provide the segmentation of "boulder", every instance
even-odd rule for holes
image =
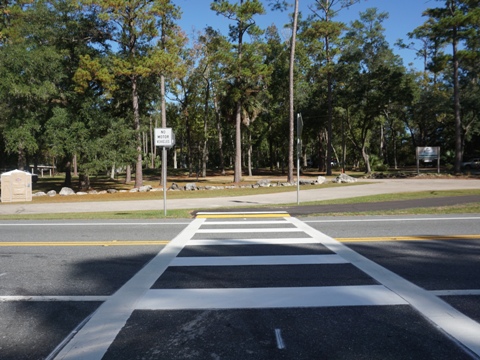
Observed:
[[[181,190],[181,188],[177,185],[179,184],[173,183],[172,184],[169,188],[168,190]]]
[[[119,192],[115,189],[107,189],[107,193],[112,194]]]
[[[190,191],[192,191],[197,190],[197,187],[195,183],[187,183],[185,186],[185,190]]]
[[[257,185],[260,187],[270,187],[270,180],[266,179],[260,179],[259,181],[258,179]]]
[[[47,195],[51,197],[56,196],[57,192],[55,190],[51,190],[47,192]]]
[[[359,181],[357,179],[350,176],[346,174],[343,173],[338,176],[337,177],[334,181],[334,182],[339,183],[351,183]]]
[[[44,192],[40,191],[31,195],[34,197],[40,197],[48,195]]]
[[[152,188],[152,186],[150,185],[144,185],[146,186],[141,186],[138,190],[138,192],[149,192]]]
[[[300,179],[299,181],[300,185],[312,185],[316,182],[312,180]]]
[[[326,178],[322,176],[318,176],[317,179],[317,184],[324,184],[328,181],[327,180]]]
[[[62,196],[66,196],[75,195],[75,193],[72,189],[67,187],[64,187],[60,190],[59,195]]]

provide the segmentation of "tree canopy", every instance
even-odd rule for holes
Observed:
[[[293,114],[301,113],[304,123],[301,153],[303,166],[312,165],[327,174],[336,166],[369,172],[388,168],[415,164],[415,148],[421,146],[442,146],[442,162],[454,172],[460,172],[462,159],[479,156],[480,130],[480,0],[437,0],[423,13],[425,23],[404,36],[396,45],[414,51],[424,64],[422,70],[406,66],[386,39],[384,24],[389,15],[372,8],[358,14],[357,19],[348,24],[336,20],[335,15],[345,7],[355,10],[355,0],[211,0],[210,11],[229,23],[228,33],[208,26],[189,36],[177,24],[183,10],[170,0],[7,0],[0,3],[0,169],[23,168],[49,163],[64,172],[71,164],[84,177],[107,172],[113,177],[118,170],[135,169],[135,187],[141,187],[145,168],[159,167],[160,160],[154,145],[153,128],[170,126],[176,135],[176,145],[168,154],[173,166],[188,168],[191,175],[206,176],[207,170],[233,169],[236,184],[257,167],[284,170],[289,180],[293,178]],[[256,20],[269,11],[294,11],[302,1],[308,3],[308,12],[293,14],[284,29],[273,26],[261,29]]]

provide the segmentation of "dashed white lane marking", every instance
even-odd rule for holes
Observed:
[[[21,296],[13,295],[11,296],[0,296],[0,302],[103,302],[110,298],[107,296]]]
[[[407,305],[406,301],[383,286],[379,285],[368,285],[364,286],[302,287],[266,288],[180,289],[171,289],[149,290],[137,305],[137,309],[146,310],[211,309],[233,309],[309,307],[356,306],[401,305]]]
[[[182,249],[188,240],[192,237],[206,219],[195,219],[175,238],[163,248],[161,252],[104,303],[100,307],[86,324],[58,354],[54,360],[79,360],[98,360],[102,358],[115,338],[126,323],[131,314],[135,309],[137,303],[165,270]]]
[[[281,334],[281,329],[275,329],[276,343],[277,341],[277,348],[281,350],[286,348],[286,347]]]
[[[436,325],[450,337],[470,350],[479,357],[480,355],[480,324],[454,308],[433,294],[421,288],[354,251],[343,244],[324,234],[293,217],[289,219],[307,234],[319,240],[322,244],[354,265],[377,281],[391,290],[407,301],[410,305],[426,318]]]
[[[462,290],[458,289],[459,290],[433,290],[429,292],[432,294],[438,296],[480,296],[480,289],[466,289]]]
[[[170,266],[234,266],[257,265],[271,265],[316,264],[343,264],[348,262],[344,259],[334,254],[330,254],[326,255],[306,255],[290,256],[286,255],[274,256],[240,256],[218,257],[177,257],[171,262]]]
[[[402,222],[409,221],[414,222],[433,221],[433,222],[449,220],[472,220],[476,221],[480,220],[480,217],[476,216],[471,216],[467,217],[439,217],[431,218],[433,217],[425,218],[416,217],[408,218],[384,218],[352,219],[330,219],[314,220],[310,220],[306,219],[305,222],[308,223],[334,223],[357,222]]]
[[[33,222],[23,222],[19,223],[16,221],[15,223],[11,223],[5,222],[0,223],[0,227],[45,227],[82,226],[90,226],[94,227],[99,226],[125,226],[129,227],[136,226],[160,226],[185,225],[189,225],[191,222],[125,222],[127,221],[122,222],[98,223],[94,222],[70,223],[59,223],[41,222],[37,223]]]

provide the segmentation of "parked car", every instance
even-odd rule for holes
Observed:
[[[476,169],[480,169],[480,158],[474,158],[462,163],[462,168],[466,170]]]

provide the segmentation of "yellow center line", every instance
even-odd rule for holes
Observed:
[[[33,241],[23,242],[19,241],[13,242],[0,242],[0,247],[52,247],[57,246],[70,247],[91,246],[100,246],[104,247],[113,246],[152,246],[165,245],[169,243],[169,240],[149,240],[127,241],[114,240],[110,241],[43,241],[31,242]],[[401,241],[439,241],[454,240],[480,240],[480,234],[472,235],[442,235],[408,236],[375,237],[338,238],[335,239],[340,242],[378,242]]]
[[[342,242],[375,242],[398,241],[417,241],[452,240],[467,240],[476,239],[480,240],[480,235],[479,234],[475,235],[442,235],[408,236],[401,236],[379,237],[369,237],[347,238],[336,238],[337,241]]]
[[[105,246],[103,247],[112,246],[144,246],[165,245],[169,242],[168,240],[148,241],[120,241],[115,240],[111,241],[57,241],[59,242],[52,241],[44,242],[40,241],[36,242],[0,242],[0,247],[35,247],[58,246]]]

